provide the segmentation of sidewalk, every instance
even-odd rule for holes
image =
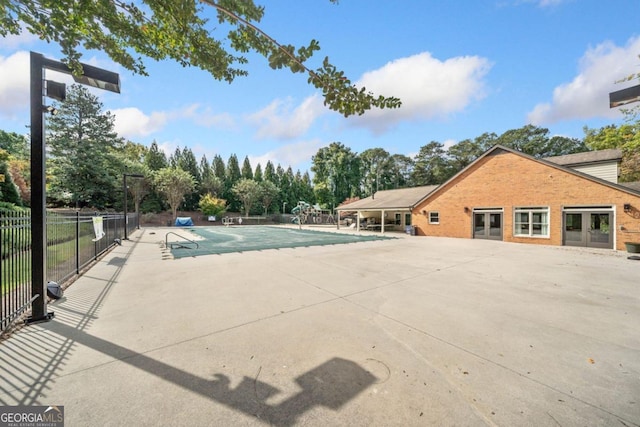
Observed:
[[[404,236],[398,239],[352,244],[215,255],[173,260],[161,247],[166,229],[138,230],[66,290],[64,298],[48,307],[56,313],[52,322],[26,327],[0,345],[0,405],[64,405],[66,426],[263,425],[357,426],[468,425],[541,426],[640,425],[640,323],[639,262],[627,260],[625,253],[471,240]]]

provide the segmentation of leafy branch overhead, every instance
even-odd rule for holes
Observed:
[[[231,83],[236,77],[248,75],[243,66],[249,62],[245,54],[255,52],[265,57],[272,69],[288,68],[294,73],[306,73],[310,84],[322,91],[325,105],[347,117],[356,114],[360,115],[372,108],[398,108],[402,102],[394,97],[377,96],[363,88],[358,88],[325,56],[321,66],[314,69],[307,65],[314,53],[320,50],[319,43],[314,39],[305,47],[296,47],[278,42],[257,26],[265,12],[264,7],[256,5],[252,0],[142,0],[138,1],[112,0],[80,1],[74,0],[6,0],[0,12],[0,35],[19,34],[25,29],[45,41],[60,44],[65,61],[76,73],[81,74],[81,49],[104,51],[110,58],[132,72],[147,75],[143,57],[159,61],[171,59],[185,67],[193,66],[209,72],[215,79]],[[205,16],[206,11],[202,4],[216,10],[218,26],[213,26]],[[227,34],[215,36],[213,32],[228,28]]]

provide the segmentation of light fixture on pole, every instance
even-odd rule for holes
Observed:
[[[123,192],[124,198],[123,202],[124,222],[124,236],[123,240],[128,240],[128,223],[127,202],[127,195],[128,191],[127,182],[127,177],[138,178],[144,178],[144,175],[140,174],[128,174],[124,173],[123,176]]]
[[[51,320],[54,313],[47,313],[46,250],[47,246],[46,231],[46,170],[45,166],[46,158],[46,153],[44,131],[44,114],[48,108],[44,106],[44,96],[59,100],[65,100],[65,84],[47,80],[45,85],[45,70],[51,70],[67,74],[72,74],[72,70],[66,65],[61,62],[45,58],[42,54],[30,52],[30,90],[31,170],[31,278],[32,314],[25,322],[32,323]],[[77,82],[120,93],[119,74],[82,64],[83,69],[83,75],[76,78]]]
[[[609,93],[610,104],[610,108],[613,108],[625,105],[631,103],[640,101],[640,85],[636,85],[624,89]]]

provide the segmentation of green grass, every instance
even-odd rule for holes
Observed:
[[[14,257],[1,260],[2,280],[2,294],[9,292],[15,288],[30,282],[31,278],[31,251],[27,250]],[[76,252],[75,247],[76,243],[74,238],[73,240],[62,242],[47,246],[47,264],[48,270],[52,270],[61,265],[72,262],[75,269],[75,262]],[[93,254],[94,246],[91,236],[82,236],[80,239],[80,254],[86,253],[89,249]]]

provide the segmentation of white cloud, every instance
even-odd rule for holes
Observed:
[[[111,111],[115,116],[115,129],[118,134],[125,137],[146,136],[161,130],[171,121],[183,119],[188,119],[201,126],[231,129],[235,127],[235,121],[229,113],[213,114],[209,108],[201,112],[199,104],[192,104],[180,110],[166,111],[157,111],[147,114],[139,109],[134,107],[115,109]]]
[[[537,2],[540,7],[554,7],[567,2],[567,0],[539,0]]]
[[[455,145],[459,142],[457,141],[452,139],[448,139],[443,142],[443,150],[447,150],[454,145]]]
[[[20,51],[8,57],[0,57],[0,113],[9,116],[16,113],[21,109],[28,108],[30,99],[29,93],[30,89],[29,78],[30,78],[29,69],[30,57],[28,52]]]
[[[383,110],[376,109],[368,111],[365,115],[355,118],[350,122],[357,126],[366,127],[377,133],[381,133],[403,121],[420,121],[445,118],[451,114],[464,110],[471,102],[481,99],[485,96],[485,84],[483,79],[493,65],[485,58],[474,56],[455,57],[442,61],[432,57],[430,53],[424,52],[413,56],[398,59],[388,63],[379,69],[365,73],[357,84],[378,95],[399,97],[403,103],[399,109],[391,110],[387,109]]]
[[[192,104],[184,109],[179,115],[183,117],[188,118],[198,125],[206,127],[212,127],[224,129],[233,129],[237,126],[232,115],[228,113],[215,113],[208,107],[204,109],[201,109],[199,104]]]
[[[608,96],[610,92],[622,89],[631,84],[615,84],[614,82],[632,73],[638,72],[639,67],[640,37],[629,39],[625,47],[619,47],[610,42],[601,43],[594,48],[589,48],[580,61],[578,74],[571,82],[562,84],[554,89],[552,102],[538,104],[528,115],[529,122],[535,125],[553,123],[564,120],[599,118],[609,118],[614,119],[622,117],[618,109],[610,109]]]
[[[180,141],[177,141],[173,140],[175,141],[170,141],[156,142],[159,150],[163,152],[166,156],[168,158],[174,154],[177,148],[181,146]]]
[[[316,154],[319,149],[323,144],[320,140],[314,139],[315,140],[303,141],[278,147],[274,150],[270,151],[259,156],[248,156],[253,167],[260,163],[263,170],[269,160],[276,166],[279,164],[286,169],[290,165],[294,172],[304,164],[308,163],[312,156]]]
[[[554,7],[564,3],[571,2],[575,0],[514,0],[514,5],[517,6],[525,4],[535,4],[541,8],[550,7]],[[507,6],[512,3],[506,2],[499,3],[500,6]]]
[[[10,34],[5,37],[0,38],[0,48],[5,49],[14,50],[24,46],[27,46],[38,40],[38,37],[33,34],[22,28],[20,34],[16,35]]]
[[[327,112],[319,96],[315,95],[305,99],[301,104],[294,108],[292,108],[293,101],[289,98],[285,100],[275,100],[266,107],[259,111],[246,117],[248,122],[258,127],[257,134],[258,138],[290,139],[298,137],[306,132],[316,119]]]
[[[121,136],[128,138],[139,136],[145,136],[158,131],[162,129],[169,119],[169,115],[164,112],[154,112],[149,115],[134,107],[118,109],[110,111],[115,117],[115,131]]]

